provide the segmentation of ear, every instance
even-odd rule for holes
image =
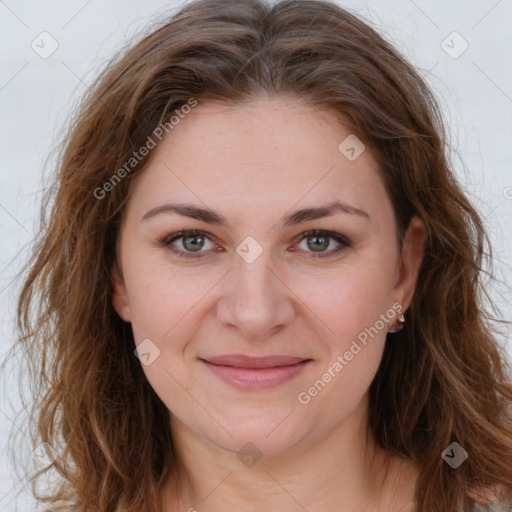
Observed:
[[[116,263],[115,262],[111,269],[112,292],[112,304],[115,310],[125,322],[130,322],[131,320],[130,310],[128,298],[123,278],[121,277]]]
[[[417,217],[413,217],[408,227],[402,247],[401,256],[397,279],[393,291],[394,300],[402,305],[402,314],[406,311],[412,301],[419,271],[424,255],[424,246],[426,235],[426,229],[424,223]]]

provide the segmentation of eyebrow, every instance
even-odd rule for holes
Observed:
[[[230,225],[226,217],[210,209],[200,207],[190,204],[176,204],[166,203],[148,210],[141,219],[141,223],[162,213],[169,214],[175,214],[191,218],[202,221],[206,223],[220,226],[229,227]],[[287,227],[299,224],[303,222],[331,216],[337,213],[341,213],[363,217],[369,221],[370,217],[368,213],[356,207],[337,201],[335,201],[322,206],[306,208],[294,212],[284,217],[281,222],[283,227]]]

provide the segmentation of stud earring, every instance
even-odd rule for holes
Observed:
[[[400,309],[398,319],[400,323],[399,323],[398,327],[394,330],[388,330],[389,333],[396,333],[402,330],[404,326],[403,324],[405,323],[405,318],[401,311]]]

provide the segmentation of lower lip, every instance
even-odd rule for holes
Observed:
[[[308,360],[292,365],[277,367],[256,369],[217,365],[204,360],[201,360],[209,370],[226,383],[238,388],[250,390],[261,389],[269,389],[289,381],[297,376],[312,360]]]

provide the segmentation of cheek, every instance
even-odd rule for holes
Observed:
[[[132,329],[136,345],[145,343],[151,354],[150,364],[145,364],[143,357],[139,357],[144,374],[153,389],[166,405],[169,410],[183,414],[187,411],[193,384],[190,380],[190,360],[185,357],[186,349],[195,332],[200,326],[197,315],[199,301],[212,286],[209,279],[200,279],[197,286],[191,286],[190,280],[177,269],[171,272],[156,265],[152,267],[148,264],[135,266],[131,269],[141,269],[131,273],[130,306],[132,317]]]
[[[356,264],[348,264],[336,272],[321,278],[299,278],[294,284],[294,289],[300,290],[300,296],[305,298],[304,302],[326,328],[326,335],[325,340],[330,344],[343,346],[347,341],[355,337],[366,328],[373,326],[376,322],[390,307],[390,301],[392,289],[392,277],[391,266],[379,259],[367,260],[362,259]],[[383,329],[379,322],[378,328]]]
[[[340,414],[354,406],[366,391],[379,367],[390,322],[394,314],[390,302],[393,281],[392,258],[385,258],[377,250],[371,258],[368,254],[339,269],[335,276],[320,281],[321,287],[313,289],[310,278],[299,283],[310,308],[327,328],[321,342],[327,356],[318,369],[319,387],[327,382],[328,389],[318,403],[329,403],[334,407],[345,406],[338,410]]]
[[[323,419],[326,425],[334,426],[345,419],[357,406],[367,391],[380,365],[389,326],[386,313],[390,316],[395,313],[389,305],[391,279],[383,279],[382,267],[375,266],[373,269],[352,267],[332,281],[326,283],[321,294],[304,295],[311,298],[310,307],[329,328],[329,334],[322,337],[320,342],[323,346],[326,357],[320,361],[313,379],[302,389],[301,404],[307,403],[312,415]]]
[[[195,308],[201,300],[215,284],[218,278],[210,273],[180,266],[176,264],[172,265],[157,252],[151,253],[147,251],[139,250],[135,247],[133,252],[126,251],[127,255],[124,263],[130,302],[131,321],[136,341],[153,336],[160,344],[172,337],[183,328]]]

